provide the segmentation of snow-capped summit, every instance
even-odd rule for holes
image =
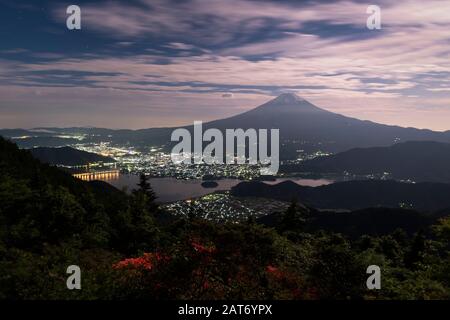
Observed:
[[[288,104],[305,101],[305,100],[294,93],[288,92],[289,93],[284,93],[280,95],[272,101],[275,102],[279,103]]]

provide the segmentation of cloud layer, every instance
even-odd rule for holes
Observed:
[[[84,50],[76,51],[59,48],[48,50],[43,46],[26,47],[33,41],[24,34],[21,47],[6,43],[0,53],[0,127],[54,125],[98,125],[110,127],[144,127],[174,125],[229,116],[255,106],[286,90],[293,91],[326,109],[356,117],[385,123],[441,130],[449,130],[450,107],[450,1],[402,1],[394,4],[380,0],[383,29],[370,31],[366,28],[367,4],[355,1],[327,2],[270,1],[230,0],[143,1],[132,2],[89,2],[82,5],[82,33],[76,36],[66,33],[58,34],[59,28],[65,28],[64,6],[51,4],[46,7],[49,17],[48,27],[43,31],[50,48],[52,39],[78,43]]]

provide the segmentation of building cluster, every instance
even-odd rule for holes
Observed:
[[[117,167],[123,172],[133,174],[144,173],[154,177],[173,177],[186,180],[195,179],[201,179],[205,176],[217,178],[233,178],[247,180],[251,180],[260,176],[260,165],[254,165],[220,164],[216,165],[196,164],[173,164],[170,153],[160,148],[153,147],[145,149],[139,149],[131,146],[127,147],[122,147],[112,146],[108,143],[103,142],[99,143],[80,144],[73,146],[78,149],[111,157],[117,161]]]
[[[219,222],[242,222],[248,220],[249,217],[257,218],[275,212],[284,212],[290,203],[268,199],[260,198],[246,198],[234,197],[228,192],[216,192],[194,199],[178,201],[164,205],[165,209],[175,215],[189,217],[197,217]]]

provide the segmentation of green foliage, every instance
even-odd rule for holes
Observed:
[[[297,231],[301,230],[304,226],[306,221],[306,208],[301,208],[298,204],[296,200],[293,200],[290,205],[286,211],[282,216],[281,220],[278,227],[279,230],[282,231],[292,230]]]
[[[336,299],[361,298],[362,296],[365,274],[361,271],[367,268],[358,259],[350,244],[345,238],[340,235],[332,235],[321,240],[321,244],[316,252],[315,261],[311,271],[312,280],[318,289],[320,296],[326,299]]]
[[[274,228],[265,227],[252,220],[240,224],[208,222],[194,216],[187,219],[170,219],[164,222],[159,218],[164,214],[155,203],[155,195],[147,177],[142,175],[137,190],[128,195],[97,182],[91,183],[82,182],[59,170],[39,163],[27,151],[20,151],[12,144],[0,139],[0,299],[305,299],[450,299],[450,217],[444,217],[428,229],[413,235],[397,230],[385,235],[364,235],[356,237],[308,228],[314,212],[293,202]],[[382,289],[369,291],[365,286],[367,265],[380,265],[382,272]],[[82,273],[82,290],[67,290],[66,285],[66,267],[73,264],[80,266]]]

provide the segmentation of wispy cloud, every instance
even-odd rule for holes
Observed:
[[[206,115],[208,119],[229,115],[254,106],[285,89],[290,89],[328,109],[366,119],[438,129],[450,129],[440,119],[450,111],[448,86],[440,86],[450,74],[450,1],[428,1],[410,0],[394,3],[390,1],[377,1],[382,10],[382,30],[366,30],[366,3],[354,1],[327,2],[317,1],[299,2],[289,1],[215,0],[157,1],[143,0],[128,3],[108,2],[89,3],[82,6],[83,36],[110,41],[111,45],[96,51],[77,55],[67,51],[55,52],[33,51],[11,47],[0,51],[0,84],[3,95],[0,101],[0,112],[33,105],[37,109],[57,105],[52,111],[62,115],[71,107],[88,109],[103,110],[109,108],[114,110],[126,105],[138,114],[144,110],[153,110],[154,114],[147,126],[175,124],[183,119],[187,122],[206,114],[201,107],[209,103],[215,108]],[[65,12],[59,6],[52,11],[55,21],[63,21]],[[142,117],[136,117],[133,126],[143,126]],[[176,110],[179,120],[170,119],[170,111]],[[422,117],[406,115],[412,109]],[[19,59],[19,55],[25,55],[28,59]]]

